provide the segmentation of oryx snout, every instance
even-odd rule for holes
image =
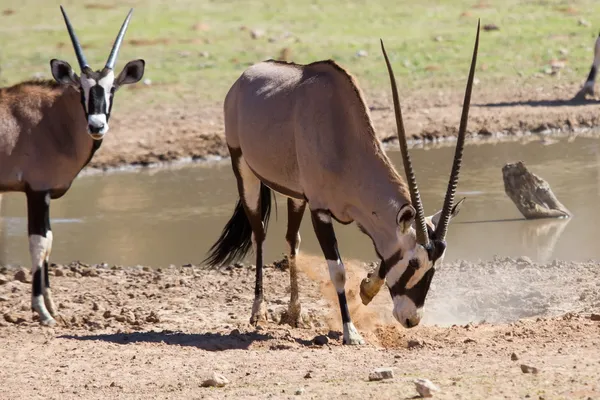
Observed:
[[[88,131],[94,140],[98,140],[102,139],[109,128],[106,115],[104,114],[92,114],[88,116]]]
[[[393,314],[396,320],[405,328],[411,328],[417,326],[420,322],[423,315],[423,311],[422,307],[416,307],[415,303],[407,296],[403,295],[404,296],[397,296],[393,298],[394,305]]]

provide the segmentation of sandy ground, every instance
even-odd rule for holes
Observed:
[[[96,154],[90,165],[101,168],[120,166],[128,164],[145,165],[150,163],[170,161],[180,158],[201,158],[211,155],[227,155],[223,134],[223,115],[221,103],[202,107],[197,100],[189,99],[178,106],[163,105],[124,114],[115,109],[111,129],[101,149]],[[518,135],[527,132],[542,133],[549,129],[572,130],[600,125],[599,100],[569,101],[580,88],[580,84],[554,83],[548,82],[542,85],[524,84],[508,84],[504,87],[485,87],[481,84],[474,88],[468,130],[472,137],[487,138],[494,134]],[[464,89],[457,90],[425,88],[420,92],[401,93],[401,99],[407,132],[416,139],[434,140],[457,134]],[[389,91],[367,93],[367,100],[377,133],[382,140],[394,137],[396,129]],[[152,96],[152,89],[139,90],[139,96]]]
[[[161,269],[101,265],[87,266],[79,263],[51,268],[52,284],[63,322],[52,328],[41,328],[31,315],[29,274],[13,269],[0,270],[0,399],[138,399],[305,398],[318,399],[345,398],[410,399],[418,395],[412,380],[425,377],[441,388],[434,399],[600,399],[600,263],[554,262],[543,266],[524,259],[498,259],[485,263],[457,262],[444,265],[436,275],[426,306],[426,318],[422,326],[406,331],[393,321],[389,296],[384,289],[367,308],[358,299],[358,284],[370,266],[348,261],[348,293],[353,320],[369,344],[359,347],[341,346],[339,313],[324,261],[314,255],[301,257],[301,296],[307,327],[293,328],[277,323],[288,301],[288,275],[284,264],[268,265],[265,270],[265,286],[270,321],[255,328],[248,324],[253,294],[254,266],[239,265],[213,271],[194,266],[169,266]],[[378,367],[392,367],[394,379],[369,383],[368,374]],[[204,388],[200,384],[215,371],[230,381],[222,388]],[[318,335],[328,335],[328,344],[316,345],[312,340]],[[535,373],[523,373],[522,365],[536,368]]]

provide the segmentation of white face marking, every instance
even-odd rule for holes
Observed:
[[[95,139],[100,139],[109,129],[107,118],[107,113],[110,108],[111,92],[114,82],[114,72],[111,70],[103,77],[97,81],[84,75],[81,78],[81,84],[84,94],[84,104],[85,110],[88,115],[88,132],[90,127],[100,129],[98,132],[90,132]],[[104,92],[105,108],[99,114],[97,110],[89,110],[89,101],[91,88],[97,85],[102,87]],[[97,113],[90,114],[93,111]]]
[[[394,296],[393,299],[394,308],[393,309],[393,314],[396,320],[406,328],[413,327],[419,324],[423,314],[422,308],[417,308],[413,301],[406,295],[400,296]]]
[[[335,288],[338,293],[342,293],[344,291],[346,279],[345,268],[342,262],[338,259],[339,260],[327,260],[328,267],[331,281],[332,281]]]
[[[89,103],[89,94],[91,87],[95,86],[96,85],[96,81],[83,75],[81,78],[81,84],[84,94],[84,101],[85,99],[84,105],[86,113],[90,111],[88,109]]]
[[[111,69],[107,74],[107,75],[102,78],[98,81],[98,84],[104,89],[105,97],[107,107],[107,111],[110,107],[110,95],[113,87],[114,81],[114,73]]]
[[[242,178],[243,184],[243,201],[247,204],[251,211],[256,212],[259,206],[260,192],[260,181],[252,171],[245,160],[243,156],[241,156],[238,161],[238,169]]]
[[[96,134],[103,135],[108,131],[108,125],[106,117],[106,114],[90,114],[88,117],[88,126],[90,127],[99,128],[99,130]]]

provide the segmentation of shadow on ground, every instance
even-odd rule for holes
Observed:
[[[507,102],[488,103],[480,104],[473,104],[474,107],[487,107],[491,108],[498,107],[516,107],[520,106],[539,107],[553,107],[574,106],[591,105],[600,104],[600,100],[590,99],[584,99],[577,97],[571,98],[573,99],[539,100]]]
[[[247,349],[255,342],[262,342],[274,339],[270,334],[262,334],[257,332],[224,334],[214,333],[191,334],[166,330],[164,331],[155,331],[124,333],[89,335],[62,335],[58,338],[85,341],[101,341],[119,344],[144,343],[163,343],[169,345],[190,346],[209,351],[218,351],[240,349]]]

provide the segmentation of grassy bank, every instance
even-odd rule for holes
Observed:
[[[335,59],[354,73],[367,91],[387,89],[387,80],[378,40],[384,38],[403,88],[463,86],[466,75],[478,17],[483,24],[496,24],[500,29],[482,32],[478,77],[483,84],[496,85],[537,79],[549,81],[580,81],[584,79],[592,59],[592,49],[599,25],[594,19],[600,15],[600,2],[592,0],[573,0],[569,1],[465,0],[402,2],[390,0],[366,1],[231,0],[176,0],[82,1],[64,0],[63,4],[70,16],[84,46],[89,62],[97,69],[103,65],[115,35],[129,7],[136,9],[131,25],[119,58],[118,69],[129,59],[140,57],[147,60],[146,77],[153,83],[148,87],[125,90],[118,99],[130,107],[195,100],[199,105],[220,102],[228,88],[246,66],[260,60],[279,57],[285,51],[288,59],[302,63],[328,58]],[[50,77],[49,58],[61,58],[77,64],[56,2],[44,0],[4,0],[0,8],[0,48],[1,84],[5,86],[36,75]],[[564,60],[566,66],[556,75],[547,74],[551,60]]]

